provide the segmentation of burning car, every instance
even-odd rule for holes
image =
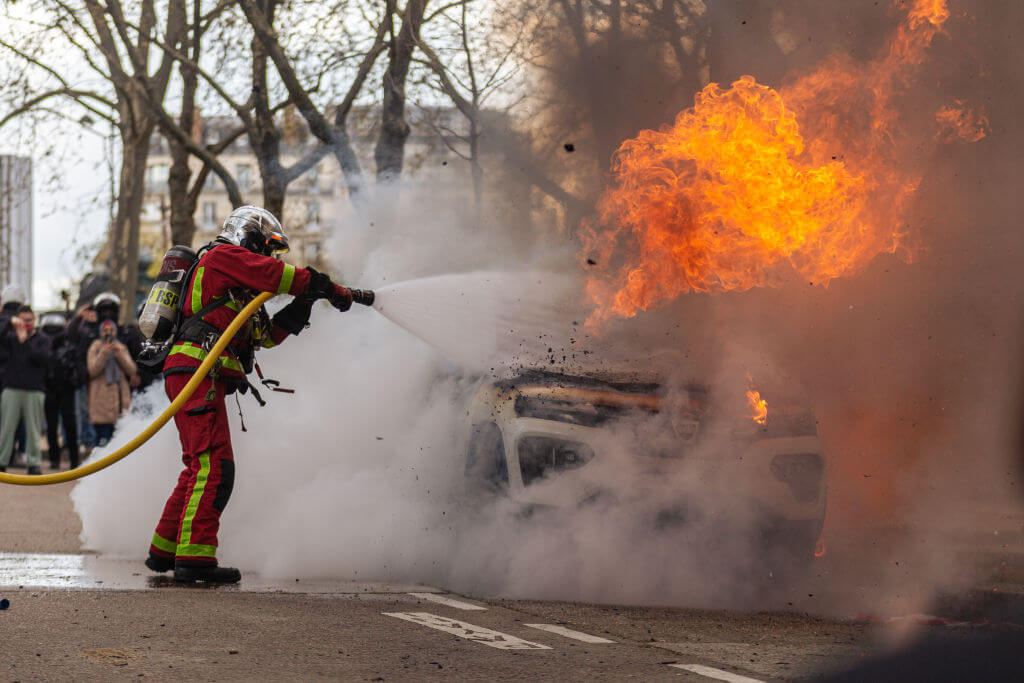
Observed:
[[[734,410],[719,408],[710,389],[693,383],[674,390],[656,378],[579,375],[533,370],[481,384],[472,401],[470,415],[472,429],[465,462],[465,477],[471,492],[486,498],[505,497],[525,510],[575,508],[601,498],[620,496],[626,486],[654,492],[661,482],[685,480],[704,486],[703,500],[716,495],[714,509],[691,507],[686,492],[672,483],[670,496],[639,494],[660,502],[651,522],[659,525],[687,523],[696,516],[719,515],[726,519],[737,509],[752,511],[753,527],[760,540],[794,558],[810,559],[823,525],[826,498],[825,459],[815,419],[808,409],[773,399],[770,405],[754,390]],[[617,463],[613,476],[606,476],[611,463]]]

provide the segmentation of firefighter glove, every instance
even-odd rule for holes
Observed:
[[[290,334],[297,335],[309,324],[313,301],[311,297],[303,295],[297,297],[273,316],[273,323]]]
[[[337,309],[343,312],[349,310],[353,302],[352,292],[347,288],[336,284],[332,284],[333,292],[327,296],[328,301]]]
[[[329,275],[322,273],[311,267],[305,268],[310,274],[310,282],[307,290],[306,295],[314,300],[325,298],[330,298],[334,292],[335,286]]]

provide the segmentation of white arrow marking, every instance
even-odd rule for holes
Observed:
[[[484,611],[488,608],[466,602],[453,599],[442,595],[431,593],[408,593],[416,598],[433,602],[450,607],[463,610]]]
[[[615,641],[566,628],[562,626],[547,624],[525,624],[526,626],[556,634],[569,638],[592,644],[606,644],[615,643]]]
[[[506,634],[459,621],[427,613],[383,613],[384,615],[400,619],[445,632],[453,635],[499,649],[512,650],[545,650],[552,649],[548,646],[528,641]]]
[[[697,664],[672,664],[668,666],[680,669],[686,670],[706,677],[731,683],[765,683],[757,679],[751,678],[711,667]]]

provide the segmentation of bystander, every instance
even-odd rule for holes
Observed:
[[[131,395],[130,378],[137,376],[137,368],[126,345],[117,338],[117,324],[111,320],[105,320],[100,323],[100,337],[92,342],[88,350],[87,365],[90,379],[88,384],[90,418],[97,436],[99,446],[104,446],[111,438],[118,418],[130,409]]]
[[[61,314],[51,313],[42,317],[41,329],[50,339],[50,354],[46,378],[46,396],[45,409],[49,460],[53,469],[59,469],[61,458],[60,427],[63,426],[64,444],[67,448],[70,467],[75,469],[79,464],[78,428],[75,405],[75,390],[84,382],[75,347],[67,334],[65,318]]]
[[[0,346],[7,357],[4,379],[4,387],[0,396],[0,471],[4,471],[9,463],[15,435],[19,422],[24,420],[26,435],[26,458],[29,474],[41,474],[40,440],[45,398],[45,380],[49,356],[49,339],[35,329],[35,316],[30,307],[22,306],[10,320],[10,324],[0,338]]]

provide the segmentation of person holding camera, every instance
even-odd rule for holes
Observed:
[[[76,417],[75,392],[82,383],[82,375],[76,347],[67,334],[65,318],[61,314],[51,313],[41,317],[41,331],[50,338],[51,350],[47,373],[45,410],[47,429],[47,438],[51,468],[59,469],[61,459],[60,428],[63,424],[64,444],[68,450],[71,469],[79,466],[78,426]]]
[[[88,404],[90,420],[96,432],[99,446],[104,446],[110,441],[118,418],[131,408],[131,390],[130,379],[137,375],[137,368],[126,345],[118,339],[118,329],[115,321],[107,319],[99,322],[99,337],[93,341],[89,347],[87,356],[88,384]]]
[[[76,397],[76,405],[80,411],[79,420],[79,435],[81,444],[89,448],[106,443],[93,429],[94,420],[90,419],[91,392],[89,386],[92,375],[88,368],[89,351],[99,337],[102,325],[108,321],[113,323],[119,343],[128,349],[129,356],[134,361],[138,356],[142,340],[134,339],[118,324],[121,308],[121,300],[116,294],[106,291],[96,296],[91,303],[81,307],[69,323],[67,328],[69,337],[77,347],[86,383]],[[131,388],[140,386],[140,376],[133,372],[128,378]]]
[[[0,346],[8,359],[4,376],[4,386],[0,400],[0,471],[5,471],[10,458],[16,431],[20,421],[24,421],[26,432],[26,459],[28,466],[28,474],[41,475],[41,462],[40,441],[45,399],[45,384],[50,351],[50,341],[46,335],[38,334],[35,325],[35,316],[30,306],[22,305],[0,336]]]

